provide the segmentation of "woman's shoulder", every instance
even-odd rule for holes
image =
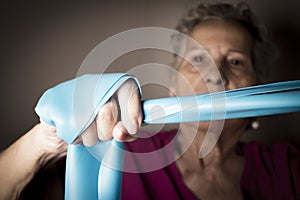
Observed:
[[[300,198],[300,190],[299,192],[300,184],[300,151],[296,146],[285,142],[269,144],[265,144],[260,142],[252,142],[248,143],[240,143],[238,149],[238,153],[244,155],[245,159],[245,166],[241,185],[243,190],[248,192],[248,194],[260,194],[263,199],[263,194],[273,194],[276,200],[279,197],[291,197],[292,200],[296,197]]]
[[[268,160],[273,164],[279,162],[281,163],[285,161],[285,162],[289,162],[293,160],[294,159],[299,162],[300,162],[300,150],[298,146],[292,144],[287,142],[283,142],[267,144],[262,142],[251,142],[247,143],[239,143],[237,148],[238,154],[242,154],[247,158],[245,159],[250,159],[255,163],[259,163],[263,161],[266,165]]]
[[[300,156],[300,150],[299,146],[286,142],[282,142],[267,144],[262,142],[252,141],[254,142],[243,143],[245,142],[240,142],[237,147],[237,151],[239,155],[240,154],[247,156],[253,157],[258,156],[262,158],[266,156],[271,157],[275,159],[280,157],[293,156],[291,157],[297,156],[295,157]]]
[[[238,154],[244,155],[246,161],[245,164],[245,168],[251,169],[256,172],[264,171],[270,174],[274,174],[278,175],[286,173],[297,170],[300,175],[299,166],[300,168],[300,151],[298,147],[290,143],[284,142],[277,143],[267,144],[260,142],[251,142],[249,143],[240,143],[238,149]]]

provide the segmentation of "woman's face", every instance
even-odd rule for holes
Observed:
[[[228,22],[220,20],[208,20],[197,25],[189,36],[202,46],[204,50],[189,44],[187,46],[185,54],[186,60],[182,60],[178,68],[178,72],[184,78],[176,80],[176,95],[189,95],[193,93],[198,94],[219,91],[223,89],[228,90],[249,86],[250,86],[256,83],[252,59],[252,37],[245,28],[233,22]],[[185,81],[186,79],[188,84],[180,82]]]
[[[185,60],[182,60],[178,68],[179,75],[175,81],[173,86],[174,92],[177,96],[185,95],[200,94],[234,89],[254,85],[256,80],[253,68],[252,53],[252,38],[248,31],[237,23],[212,19],[201,23],[195,27],[189,36],[192,38],[202,46],[205,50],[195,46],[188,44],[185,53]],[[245,120],[239,119],[234,120],[227,120],[223,129],[229,129],[232,131],[237,128],[241,128],[245,126]],[[209,123],[202,123],[201,127],[206,129]]]

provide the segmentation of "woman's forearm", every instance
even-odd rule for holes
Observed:
[[[0,193],[0,199],[16,199],[19,195],[22,190],[25,186],[32,178],[39,168],[42,156],[42,152],[40,152],[34,144],[37,143],[37,134],[39,127],[37,125],[27,133],[0,154],[0,180],[1,184]]]
[[[55,129],[42,124],[38,124],[9,147],[7,149],[0,153],[0,199],[17,199],[24,188],[29,182],[40,168],[51,160],[64,156],[67,148],[65,143],[59,139],[56,135]]]

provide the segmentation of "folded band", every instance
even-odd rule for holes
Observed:
[[[70,144],[92,123],[100,109],[111,97],[122,84],[129,79],[133,79],[137,84],[141,93],[139,84],[135,77],[127,74],[88,74],[60,84],[46,91],[40,99],[35,109],[41,120],[56,127],[57,135],[62,139],[69,143],[67,158],[66,168],[65,199],[77,200],[86,199],[120,199],[121,192],[122,172],[112,169],[108,166],[103,165],[90,154],[84,146],[78,146]],[[115,159],[119,169],[122,169],[124,157],[119,151],[115,151],[116,148],[123,148],[123,143],[112,141],[100,143],[99,146],[105,151],[104,160],[111,159]]]

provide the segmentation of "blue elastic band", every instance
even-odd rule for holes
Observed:
[[[102,199],[120,199],[121,192],[122,172],[112,169],[109,166],[103,165],[89,153],[85,146],[79,146],[70,144],[93,122],[99,110],[112,96],[116,91],[127,79],[134,79],[139,87],[139,85],[135,77],[127,74],[90,74],[81,76],[72,80],[62,83],[46,91],[40,99],[35,109],[41,120],[56,127],[58,136],[69,144],[68,150],[66,167],[65,200]],[[123,154],[119,151],[115,151],[116,147],[123,148],[123,143],[112,140],[108,142],[102,142],[97,145],[97,148],[103,148],[99,151],[103,153],[103,160],[114,158],[117,161],[113,164],[119,169],[123,169]],[[99,175],[99,184],[98,181],[98,173]]]
[[[122,172],[111,168],[101,163],[89,152],[85,146],[77,146],[71,144],[92,122],[100,109],[111,97],[115,92],[126,80],[131,79],[137,81],[134,77],[127,74],[91,74],[82,76],[58,85],[45,92],[39,101],[35,109],[41,120],[51,125],[56,126],[58,136],[69,143],[66,171],[66,180],[65,199],[120,199],[121,195]],[[209,94],[148,100],[143,102],[144,119],[143,122],[151,124],[158,123],[174,123],[200,121],[224,119],[250,117],[268,115],[300,111],[300,81],[291,81],[257,86]],[[122,148],[124,144],[113,140],[105,142],[101,142],[95,146],[98,152],[102,152],[100,156],[105,160],[113,160],[114,164],[118,169],[122,169],[124,156],[113,149]]]

